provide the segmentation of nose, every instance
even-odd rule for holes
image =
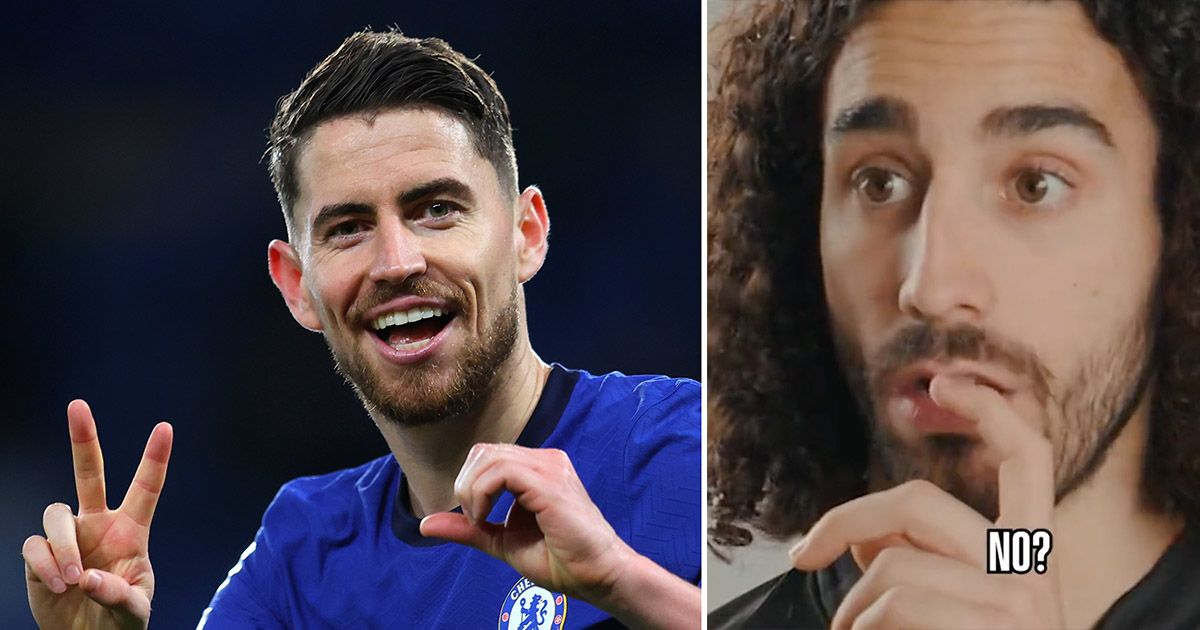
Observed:
[[[378,222],[373,244],[374,256],[369,276],[372,281],[379,283],[391,282],[398,283],[408,278],[422,274],[426,271],[426,261],[419,238],[397,217],[388,217]]]
[[[899,306],[902,312],[913,318],[950,325],[962,323],[978,323],[993,306],[994,289],[986,267],[987,254],[986,246],[996,235],[989,235],[977,201],[966,194],[956,194],[944,187],[941,191],[931,182],[916,222],[908,235],[901,267],[903,275],[899,296]]]

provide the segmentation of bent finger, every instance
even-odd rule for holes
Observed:
[[[852,545],[850,550],[853,558],[861,571],[866,572],[875,559],[885,550],[891,548],[897,548],[916,549],[917,547],[903,535],[891,534],[882,538],[865,543]]]
[[[80,587],[89,598],[119,614],[127,615],[142,621],[148,620],[150,613],[150,602],[146,594],[133,587],[121,577],[108,572],[96,569],[88,569],[80,583]]]
[[[484,521],[491,510],[496,498],[506,489],[514,495],[514,501],[519,502],[535,513],[543,510],[536,498],[527,496],[532,492],[548,486],[545,477],[532,460],[499,459],[491,462],[478,473],[469,486],[464,487],[460,497],[464,510],[471,509],[467,516],[476,522]]]
[[[54,503],[47,507],[43,515],[43,525],[46,536],[60,571],[67,584],[77,584],[82,574],[82,564],[77,540],[76,519],[69,506],[62,503]]]
[[[161,422],[154,428],[146,445],[142,459],[135,473],[134,478],[121,505],[120,509],[140,524],[149,528],[164,485],[173,441],[173,428],[168,422]]]
[[[960,562],[935,554],[904,547],[886,549],[854,585],[842,601],[833,619],[832,627],[836,629],[851,628],[858,617],[886,592],[898,586],[918,587],[924,591],[940,594],[943,600],[957,599],[981,605],[997,605],[1003,598],[1003,584],[988,579],[987,574]]]
[[[33,535],[26,539],[22,548],[22,554],[25,561],[26,579],[29,584],[42,583],[53,593],[60,594],[66,591],[67,587],[56,562],[51,548],[47,540],[41,536]]]
[[[985,559],[979,551],[991,522],[929,481],[914,480],[888,490],[869,494],[834,508],[821,517],[799,544],[791,550],[792,563],[799,569],[812,571],[828,566],[853,545],[863,545],[895,535],[901,536],[917,548],[947,556],[983,569]]]
[[[1013,627],[1012,620],[1002,611],[988,606],[954,598],[947,598],[944,594],[920,587],[901,585],[889,590],[869,605],[853,622],[849,627],[855,630],[866,630],[912,628],[953,628],[965,630],[1002,628]]]
[[[479,496],[479,479],[498,467],[521,468],[539,471],[543,475],[548,469],[549,460],[558,452],[553,449],[535,449],[509,444],[480,443],[473,446],[454,484],[455,494],[468,518],[478,521],[485,517],[493,497]],[[493,493],[498,494],[505,487],[501,487]]]

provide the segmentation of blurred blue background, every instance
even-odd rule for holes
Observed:
[[[543,358],[583,369],[700,376],[701,110],[700,1],[611,2],[312,2],[66,3],[7,9],[0,25],[0,215],[4,436],[0,443],[0,532],[0,628],[31,628],[19,551],[24,537],[41,530],[41,510],[52,501],[75,502],[64,408],[72,397],[87,398],[96,413],[106,457],[110,504],[119,503],[153,424],[167,418],[176,426],[176,446],[150,546],[158,583],[152,628],[190,628],[256,529],[263,510],[283,481],[361,463],[387,449],[351,392],[333,372],[323,340],[294,324],[266,273],[266,243],[284,234],[282,218],[260,156],[276,101],[353,30],[396,25],[411,36],[441,36],[493,74],[511,106],[522,185],[537,183],[546,194],[553,225],[549,261],[527,288],[533,344]]]

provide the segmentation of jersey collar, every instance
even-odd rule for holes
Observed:
[[[554,431],[566,408],[581,373],[554,362],[540,397],[525,427],[516,441],[517,445],[533,448],[542,446]],[[411,513],[409,495],[404,474],[400,472],[397,490],[393,493],[392,528],[397,538],[411,546],[433,546],[448,543],[441,539],[424,537],[419,532],[420,520]],[[456,507],[451,511],[461,513],[461,507]]]

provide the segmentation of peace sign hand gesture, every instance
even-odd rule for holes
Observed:
[[[106,500],[102,453],[92,412],[83,400],[74,400],[67,411],[79,505],[78,516],[63,502],[48,506],[42,519],[46,537],[33,535],[23,545],[28,596],[34,618],[41,628],[147,628],[155,582],[148,554],[149,528],[165,479],[174,433],[170,423],[159,423],[152,432],[131,485],[120,507],[110,511]]]

